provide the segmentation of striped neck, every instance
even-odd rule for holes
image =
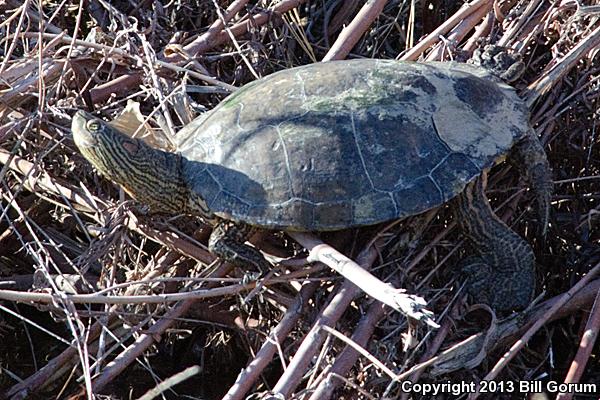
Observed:
[[[174,214],[187,213],[189,194],[182,175],[182,161],[179,155],[155,149],[138,139],[131,138],[112,127],[105,122],[80,110],[73,118],[72,127],[73,136],[76,144],[82,154],[101,174],[119,185],[132,197],[139,202],[148,206],[152,212],[164,212]]]

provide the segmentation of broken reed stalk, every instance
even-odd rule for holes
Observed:
[[[433,46],[426,58],[427,61],[442,61],[447,58],[443,56],[445,52],[452,54],[453,47],[460,43],[467,34],[478,24],[482,23],[483,18],[490,13],[487,7],[479,7],[466,17],[460,21],[457,25],[450,30],[446,38]]]
[[[425,308],[426,302],[422,297],[405,293],[401,290],[395,288],[389,284],[383,282],[368,272],[360,265],[328,245],[324,243],[311,234],[302,232],[289,232],[288,235],[298,242],[309,251],[308,262],[321,262],[336,271],[373,298],[391,307],[395,310],[435,328],[439,327],[433,320],[433,313]]]
[[[424,38],[412,48],[399,58],[401,60],[416,61],[425,51],[440,40],[440,36],[445,34],[448,32],[464,19],[476,11],[481,7],[485,7],[486,12],[490,11],[495,0],[476,0],[471,3],[465,3],[462,8],[431,33]]]

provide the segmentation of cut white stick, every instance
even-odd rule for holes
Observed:
[[[425,308],[426,302],[422,297],[405,293],[405,289],[396,289],[391,285],[383,282],[371,274],[358,264],[311,234],[302,232],[287,232],[290,236],[309,251],[308,262],[321,262],[336,271],[357,286],[367,294],[377,300],[410,317],[425,323],[437,329],[439,325],[433,320],[433,313]]]

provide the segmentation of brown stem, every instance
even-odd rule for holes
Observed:
[[[347,27],[343,29],[338,38],[324,57],[322,61],[327,61],[344,59],[350,52],[363,35],[369,28],[373,22],[379,15],[388,1],[386,0],[371,0],[366,2],[351,23]]]

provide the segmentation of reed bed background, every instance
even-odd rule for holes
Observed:
[[[594,0],[475,0],[468,3],[452,0],[205,1],[201,0],[87,1],[0,1],[0,331],[0,398],[138,398],[151,389],[168,399],[191,398],[218,399],[269,398],[271,392],[293,399],[432,398],[428,395],[402,393],[400,381],[431,383],[529,380],[600,383],[599,349],[584,332],[598,332],[600,326],[599,281],[594,278],[600,268],[600,132],[598,99],[600,95],[600,3]],[[363,57],[414,60],[467,60],[475,49],[490,43],[505,46],[522,56],[528,70],[514,85],[530,105],[532,123],[547,152],[555,180],[550,228],[544,242],[537,238],[534,199],[514,167],[504,163],[492,169],[488,194],[499,215],[533,246],[536,256],[538,298],[531,308],[515,316],[495,315],[486,307],[470,307],[454,267],[466,251],[447,206],[395,224],[321,235],[323,240],[369,267],[378,278],[426,298],[441,327],[437,330],[404,317],[368,297],[323,265],[304,263],[305,249],[279,231],[254,236],[253,243],[279,260],[272,274],[257,284],[243,271],[222,263],[206,250],[210,227],[189,216],[151,215],[100,176],[77,151],[70,130],[70,118],[77,109],[93,110],[111,120],[128,108],[145,116],[149,142],[168,149],[178,129],[246,83],[279,70],[326,60]],[[507,363],[501,363],[502,356],[522,338],[527,344]],[[508,392],[480,398],[522,398]],[[348,344],[349,339],[367,351],[361,355]]]

